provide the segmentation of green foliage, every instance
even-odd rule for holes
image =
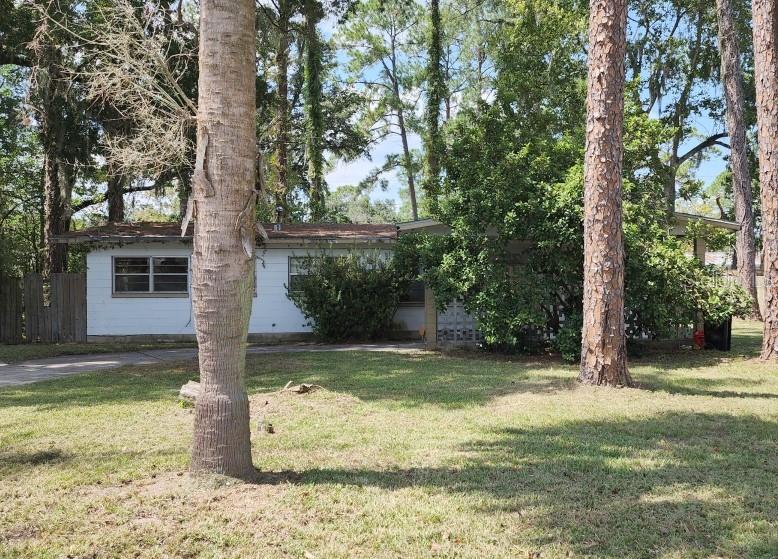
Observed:
[[[343,185],[332,192],[327,198],[327,212],[325,216],[326,221],[340,223],[394,223],[400,221],[399,216],[395,208],[394,200],[388,198],[373,200],[370,195],[376,188],[371,185]]]
[[[730,317],[748,318],[751,314],[753,309],[753,301],[748,292],[736,283],[728,283],[721,279],[719,270],[711,267],[706,274],[701,276],[695,285],[701,311],[706,321],[712,324],[719,324]]]
[[[519,13],[514,29],[507,30],[494,102],[472,110],[464,110],[448,124],[444,187],[437,217],[452,228],[450,237],[418,239],[425,279],[433,288],[441,306],[460,298],[468,311],[477,318],[488,345],[521,348],[537,331],[554,333],[555,348],[570,360],[580,352],[580,320],[583,277],[583,93],[583,62],[573,56],[557,60],[561,52],[572,54],[577,48],[570,39],[580,32],[581,14],[573,9],[552,8],[533,2],[516,2]],[[624,167],[624,220],[627,332],[634,337],[668,335],[693,323],[700,311],[711,322],[728,315],[742,316],[747,300],[740,289],[719,282],[711,271],[686,254],[684,244],[670,235],[663,197],[665,174],[660,148],[670,137],[673,130],[662,122],[650,119],[635,103],[627,101]]]
[[[570,363],[574,363],[580,359],[581,352],[582,318],[580,314],[575,314],[566,318],[553,340],[553,348],[560,354],[564,361]]]
[[[391,330],[393,317],[401,296],[408,288],[408,283],[414,274],[404,257],[406,253],[400,250],[400,256],[390,256],[382,252],[351,252],[344,257],[311,256],[304,261],[303,267],[308,275],[297,276],[294,286],[288,286],[288,296],[301,310],[310,323],[316,336],[325,341],[340,341],[360,339],[375,339],[387,334]]]
[[[691,220],[686,226],[686,236],[689,238],[699,238],[705,241],[707,249],[713,251],[719,251],[733,248],[735,244],[735,233],[732,231],[720,229],[707,224],[701,220]]]
[[[0,272],[11,275],[22,275],[29,272],[41,270],[41,218],[43,211],[43,197],[41,179],[41,169],[42,157],[39,136],[36,130],[23,122],[23,85],[29,74],[26,70],[3,65],[0,69],[0,232]]]
[[[422,9],[418,3],[406,1],[387,3],[382,0],[361,0],[355,4],[353,12],[348,19],[338,30],[336,38],[347,58],[344,68],[347,80],[352,85],[361,89],[369,100],[363,108],[361,115],[362,127],[370,131],[371,141],[378,142],[393,134],[400,135],[402,143],[402,160],[391,156],[386,160],[401,164],[405,171],[405,180],[409,191],[416,190],[414,158],[410,151],[408,138],[411,133],[420,129],[421,125],[417,116],[418,97],[413,93],[419,88],[420,80],[424,73],[423,68],[418,62],[422,51],[422,40],[417,36],[422,18]]]
[[[689,326],[695,322],[697,313],[701,312],[706,321],[718,323],[728,316],[747,317],[750,309],[751,298],[739,285],[723,282],[716,268],[703,265],[684,251],[683,244],[677,239],[667,237],[654,240],[635,235],[628,239],[626,277],[627,284],[625,305],[628,315],[628,335],[646,334],[654,336],[671,335],[675,328]]]

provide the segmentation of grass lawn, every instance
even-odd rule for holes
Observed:
[[[197,344],[193,342],[156,342],[150,343],[128,342],[92,342],[90,343],[71,343],[49,344],[42,343],[11,345],[0,344],[0,363],[12,363],[29,360],[69,355],[97,354],[139,351],[151,349],[163,349],[170,348],[193,347]]]
[[[690,351],[633,360],[630,368],[641,389],[600,389],[576,385],[575,369],[554,361],[518,358],[513,361],[471,355],[328,353],[249,356],[254,462],[263,473],[259,484],[244,484],[220,478],[191,479],[186,473],[193,413],[176,402],[177,387],[196,375],[193,363],[113,370],[0,391],[0,558],[204,557],[225,558],[519,557],[694,558],[778,558],[778,368],[752,359],[760,341],[757,326],[740,323],[732,354]],[[274,393],[289,380],[318,383],[325,389],[305,395]],[[274,425],[276,434],[258,434],[255,423],[260,416]]]

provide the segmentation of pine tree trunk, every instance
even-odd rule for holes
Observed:
[[[739,283],[751,296],[754,302],[752,313],[753,318],[761,319],[756,287],[755,248],[754,216],[753,212],[751,179],[747,154],[747,146],[744,113],[743,78],[732,4],[730,0],[717,0],[717,13],[722,77],[726,102],[726,119],[731,148],[730,161],[734,199],[735,218],[741,227],[736,236],[737,270]]]
[[[305,0],[305,13],[306,33],[304,78],[305,82],[306,146],[308,161],[308,176],[310,191],[310,201],[311,221],[316,222],[323,220],[325,212],[325,199],[324,184],[322,175],[323,167],[323,118],[321,105],[322,91],[321,75],[322,57],[320,40],[317,29],[317,24],[323,10],[317,0]]]
[[[626,42],[626,0],[590,0],[587,118],[584,199],[584,274],[582,348],[579,381],[589,384],[616,386],[630,386],[631,379],[627,369],[624,314],[624,255],[622,225],[622,167],[623,145],[622,141]]]
[[[752,0],[756,99],[758,130],[760,187],[761,193],[763,260],[765,288],[764,333],[761,357],[766,360],[778,358],[778,8],[774,0]]]
[[[192,285],[194,320],[199,349],[201,393],[196,402],[191,470],[195,473],[216,473],[244,479],[253,478],[254,472],[251,459],[248,400],[244,384],[246,342],[252,295],[251,257],[245,252],[237,225],[249,226],[253,220],[253,190],[255,182],[256,148],[255,123],[255,6],[253,0],[203,0],[201,4],[198,99],[198,152],[194,183],[195,224]]]
[[[279,35],[279,43],[276,57],[277,77],[276,136],[277,145],[276,154],[277,181],[275,196],[276,208],[284,212],[281,221],[287,220],[287,197],[289,192],[288,175],[289,118],[288,75],[290,31],[291,8],[289,0],[279,0],[279,17],[278,21]]]
[[[439,4],[439,0],[430,0],[430,33],[428,49],[427,91],[427,105],[426,110],[427,132],[425,155],[426,159],[426,170],[424,184],[424,190],[430,207],[435,208],[440,184],[440,162],[442,154],[442,140],[440,130],[440,107],[445,95],[445,86],[441,69],[442,48],[441,29],[441,18]]]
[[[418,209],[414,175],[413,162],[408,140],[408,135],[398,77],[396,44],[393,38],[390,48],[390,56],[391,72],[385,68],[385,73],[388,80],[391,84],[393,97],[401,140],[403,152],[403,165],[406,171],[408,184],[409,195],[411,203],[412,217],[414,221],[418,219]]]
[[[415,185],[413,163],[408,141],[403,109],[399,107],[398,112],[398,124],[399,124],[403,153],[404,165],[406,169],[409,193],[411,202],[412,218],[414,221],[418,219],[418,209]]]

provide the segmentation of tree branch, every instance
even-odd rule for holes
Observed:
[[[81,201],[77,204],[71,207],[73,214],[86,208],[106,201],[108,199],[104,193],[93,198],[89,198]],[[123,194],[138,192],[155,190],[158,184],[154,183],[155,184],[125,188],[122,193]]]
[[[725,131],[711,136],[707,138],[678,158],[678,165],[682,164],[704,150],[715,145],[722,145],[730,147],[717,140],[729,136]]]

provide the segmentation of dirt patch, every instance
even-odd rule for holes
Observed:
[[[298,409],[302,407],[306,409],[318,409],[324,407],[330,410],[335,409],[341,411],[345,411],[359,404],[360,400],[354,396],[330,391],[325,388],[318,388],[317,390],[303,393],[284,391],[254,394],[249,396],[250,408],[252,417],[271,414],[284,413]]]
[[[0,532],[0,542],[6,542],[19,541],[36,538],[40,532],[37,528],[29,525],[15,525],[8,529]]]

